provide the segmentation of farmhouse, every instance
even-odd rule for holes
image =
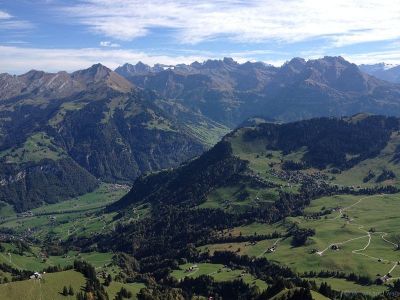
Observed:
[[[383,284],[387,282],[391,277],[391,275],[389,274],[385,274],[387,275],[381,276],[381,277],[377,279],[377,283],[379,284]]]
[[[34,216],[33,212],[31,211],[26,211],[28,212],[23,212],[17,215],[18,218],[25,218]]]
[[[41,274],[37,272],[34,273],[34,274],[30,276],[30,279],[40,279],[38,280],[42,279],[42,274]]]
[[[339,246],[334,244],[334,245],[331,246],[331,250],[335,250],[336,251],[340,250]]]
[[[192,265],[194,266],[191,266],[184,271],[187,272],[191,272],[195,270],[196,269],[198,269],[198,266],[196,265]]]

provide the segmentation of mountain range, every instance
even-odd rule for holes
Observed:
[[[42,204],[55,202],[82,194],[94,189],[102,181],[131,183],[140,175],[174,167],[201,154],[219,141],[221,137],[244,122],[258,122],[257,120],[293,121],[315,117],[351,115],[360,112],[400,116],[400,85],[381,80],[365,73],[357,66],[339,57],[325,57],[317,60],[292,59],[279,68],[259,62],[238,63],[230,58],[172,66],[158,65],[151,67],[142,63],[134,65],[126,64],[113,71],[99,63],[87,69],[74,72],[47,73],[33,70],[18,76],[7,74],[0,74],[0,200],[14,204],[17,210],[25,210]]]
[[[209,60],[202,63],[195,62],[189,65],[182,64],[164,69],[160,68],[152,68],[141,63],[134,66],[126,64],[114,70],[138,87],[154,90],[164,98],[173,99],[177,102],[214,120],[230,127],[234,127],[247,118],[256,116],[283,121],[288,121],[323,116],[335,116],[348,115],[363,112],[400,115],[399,103],[400,89],[398,85],[381,80],[362,72],[358,66],[347,61],[340,57],[326,57],[316,60],[306,60],[299,58],[294,58],[279,68],[259,62],[248,62],[241,65],[229,57],[222,60]]]
[[[400,83],[400,67],[399,65],[395,65],[382,63],[377,63],[379,64],[365,65],[360,65],[360,69],[364,72],[383,80],[390,82],[396,83]]]
[[[222,135],[227,132],[227,128],[202,116],[175,105],[159,98],[155,93],[138,89],[121,76],[100,64],[70,74],[63,72],[52,74],[36,71],[31,71],[21,76],[1,75],[0,122],[0,200],[14,204],[17,210],[25,210],[46,203],[51,203],[76,196],[92,190],[102,181],[115,182],[130,182],[142,173],[155,171],[176,166],[184,161],[200,154]]]

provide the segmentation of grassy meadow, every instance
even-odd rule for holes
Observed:
[[[179,266],[179,270],[174,270],[171,275],[180,281],[186,277],[191,277],[195,278],[204,275],[208,275],[212,277],[217,281],[231,281],[237,279],[242,279],[246,283],[250,285],[255,285],[261,290],[267,289],[267,285],[264,281],[257,279],[252,275],[244,272],[242,270],[229,268],[220,264],[205,263],[195,264],[187,263]],[[193,266],[197,266],[191,271],[188,271],[188,269]]]
[[[274,239],[258,241],[255,245],[248,242],[236,243],[213,244],[200,247],[200,251],[207,251],[211,252],[225,250],[231,251],[239,254],[257,257],[265,257],[270,260],[289,267],[295,271],[300,273],[312,271],[338,271],[348,273],[364,274],[373,279],[386,274],[391,270],[392,278],[400,278],[400,266],[396,266],[400,256],[393,244],[397,241],[393,238],[397,234],[400,221],[398,213],[400,206],[400,194],[388,195],[361,196],[341,195],[321,198],[313,201],[305,211],[307,215],[329,209],[335,209],[329,214],[316,219],[304,217],[290,217],[277,224],[271,225],[257,223],[236,228],[229,233],[236,237],[240,232],[244,235],[265,234],[285,229],[295,222],[300,228],[313,228],[317,234],[309,238],[305,246],[293,247],[291,243],[291,238]],[[349,284],[354,284],[353,288],[358,288],[363,291],[383,291],[386,287],[369,286],[363,287],[343,280]],[[276,242],[277,250],[271,254],[265,251]],[[329,247],[334,244],[339,246],[340,250],[336,251]],[[334,286],[342,289],[339,278]],[[345,285],[346,290],[352,287]],[[315,253],[323,251],[322,255]]]

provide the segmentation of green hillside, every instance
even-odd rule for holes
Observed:
[[[76,299],[76,296],[64,296],[60,293],[63,291],[63,287],[71,285],[75,292],[81,291],[85,284],[85,279],[83,275],[75,271],[64,271],[66,272],[51,273],[45,274],[42,280],[36,280],[34,279],[9,283],[0,285],[0,300],[7,300],[13,299],[18,300],[39,300],[37,299],[49,300]]]
[[[33,279],[8,283],[0,285],[0,299],[3,300],[39,300],[37,299],[46,300],[76,299],[76,294],[84,289],[85,283],[85,278],[81,273],[70,270],[71,271],[66,271],[54,273],[48,273],[44,275],[42,280]],[[113,282],[105,289],[110,299],[114,299],[116,295],[123,287],[132,293],[132,299],[136,299],[136,295],[139,293],[140,289],[144,288],[144,285],[139,283],[125,284],[117,282]],[[63,296],[62,293],[64,286],[70,287],[71,286],[74,292],[74,295]]]
[[[220,296],[224,299],[334,299],[370,299],[368,295],[376,295],[385,300],[400,287],[399,245],[400,171],[397,161],[399,153],[399,119],[360,115],[351,118],[335,119],[320,119],[284,124],[258,122],[257,125],[240,128],[225,136],[223,140],[199,157],[178,167],[139,177],[129,192],[126,186],[115,184],[103,184],[93,192],[59,203],[49,204],[34,209],[27,215],[17,215],[7,203],[0,206],[1,232],[5,238],[0,247],[0,277],[4,280],[21,280],[21,270],[35,271],[57,266],[65,267],[77,260],[87,261],[95,268],[93,272],[102,282],[111,277],[111,284],[97,287],[98,291],[104,290],[114,297],[120,292],[138,294],[138,299],[189,299],[199,297]],[[23,242],[16,242],[13,237],[21,237]]]

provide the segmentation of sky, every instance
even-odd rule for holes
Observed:
[[[54,72],[61,70],[71,71],[85,68],[99,62],[111,68],[127,63],[136,63],[140,61],[152,65],[156,63],[175,64],[231,57],[240,62],[251,61],[261,61],[275,65],[280,65],[294,57],[313,59],[325,56],[341,56],[357,64],[385,62],[400,65],[400,0],[173,0],[0,0],[0,73],[22,74],[32,69]]]

